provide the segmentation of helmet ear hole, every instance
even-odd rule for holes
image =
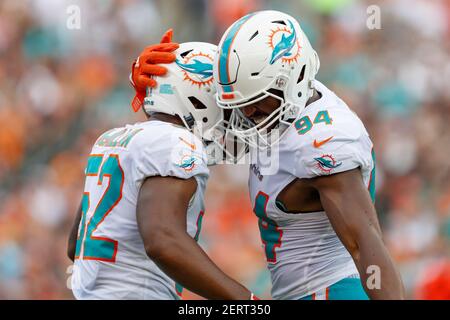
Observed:
[[[304,78],[305,71],[306,65],[305,63],[302,68],[298,79],[297,82],[297,84],[301,82]]]
[[[206,105],[199,100],[196,97],[192,96],[188,97],[188,98],[194,107],[195,109],[199,109],[199,110],[203,109],[207,109]]]

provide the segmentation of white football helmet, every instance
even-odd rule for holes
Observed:
[[[319,59],[297,21],[289,15],[276,11],[261,11],[246,15],[230,26],[221,39],[214,63],[214,77],[217,89],[216,99],[219,106],[225,109],[233,109],[229,128],[234,134],[253,146],[266,146],[274,144],[278,139],[268,139],[267,129],[271,128],[275,123],[279,123],[279,129],[287,128],[296,119],[313,93],[312,83],[320,65]],[[257,124],[246,117],[239,108],[246,106],[263,99],[270,96],[280,100],[280,106],[269,116]],[[275,94],[269,89],[276,89],[280,94]]]
[[[174,52],[176,56],[176,62],[166,65],[168,70],[167,74],[158,78],[156,88],[147,88],[147,95],[144,101],[144,109],[146,113],[150,115],[154,112],[159,112],[172,115],[177,115],[188,129],[197,134],[206,142],[215,141],[224,135],[223,123],[223,110],[217,107],[215,99],[215,87],[213,81],[213,60],[217,50],[217,46],[209,43],[199,42],[188,42],[180,44],[180,47]]]

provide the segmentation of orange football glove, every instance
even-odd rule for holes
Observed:
[[[136,92],[135,96],[131,104],[132,108],[136,112],[141,108],[146,94],[146,87],[155,87],[157,83],[153,78],[153,76],[160,76],[166,74],[167,70],[164,66],[156,65],[162,63],[171,63],[175,61],[176,57],[173,52],[179,47],[179,43],[173,43],[172,40],[173,30],[169,29],[163,36],[160,43],[151,45],[146,47],[132,65],[132,71],[130,75],[130,81]]]

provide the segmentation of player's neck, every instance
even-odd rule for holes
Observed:
[[[185,126],[184,125],[180,118],[177,116],[167,114],[158,112],[154,112],[149,118],[149,121],[156,120],[160,121],[167,122],[181,126]]]
[[[320,93],[315,89],[314,88],[314,92],[312,96],[312,97],[309,98],[306,104],[306,106],[307,106],[312,103],[318,100],[322,97],[322,94]]]

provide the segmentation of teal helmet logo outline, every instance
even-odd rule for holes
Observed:
[[[337,163],[333,156],[328,154],[325,154],[320,157],[315,158],[313,159],[317,161],[317,167],[322,171],[326,173],[330,173],[333,169],[337,168],[342,165],[342,162]]]
[[[183,62],[178,59],[174,62],[181,68],[184,75],[184,80],[191,82],[191,83],[200,87],[203,85],[208,85],[212,83],[213,79],[213,59],[210,55],[200,52],[196,53],[193,53],[186,57],[185,57]],[[197,74],[199,77],[192,76]]]
[[[300,47],[298,43],[297,35],[292,21],[288,20],[290,30],[286,27],[282,28],[278,28],[272,31],[272,32],[269,36],[269,41],[268,43],[273,50],[272,53],[271,58],[269,63],[272,65],[281,58],[283,58],[289,63],[294,60],[296,60],[299,55]],[[281,32],[281,39],[274,45],[274,36]],[[297,52],[291,52],[297,44]],[[290,34],[287,37],[286,34]]]

